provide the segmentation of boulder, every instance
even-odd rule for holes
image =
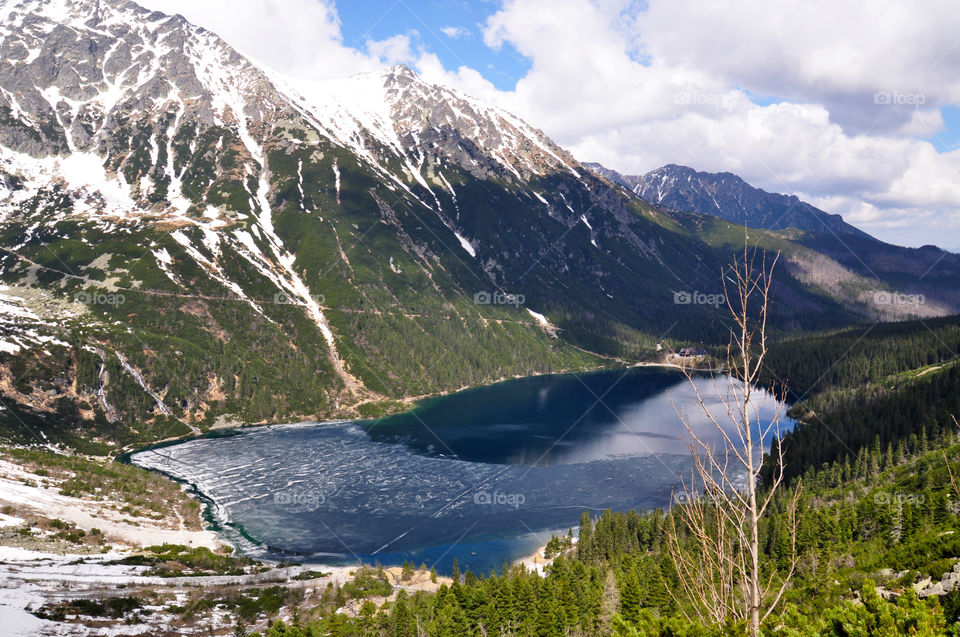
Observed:
[[[923,598],[931,596],[940,596],[945,593],[943,585],[941,582],[937,582],[923,589],[918,593],[918,597]]]

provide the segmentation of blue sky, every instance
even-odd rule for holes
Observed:
[[[960,107],[953,104],[940,107],[940,112],[945,124],[945,130],[939,131],[927,139],[935,146],[939,153],[947,152],[957,150],[960,146]]]
[[[343,44],[352,48],[364,49],[368,40],[380,41],[398,35],[408,35],[415,46],[422,47],[438,56],[446,68],[451,69],[467,66],[478,71],[499,90],[512,90],[518,80],[528,72],[531,63],[507,43],[496,50],[483,43],[482,26],[499,7],[499,3],[483,1],[477,2],[426,0],[368,0],[363,2],[337,2],[336,6],[342,25]]]

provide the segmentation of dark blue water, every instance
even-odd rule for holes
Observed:
[[[331,563],[361,561],[395,564],[407,559],[448,572],[457,557],[462,568],[484,573],[535,550],[554,531],[576,526],[581,513],[665,506],[691,464],[684,438],[686,431],[676,411],[685,412],[697,434],[718,443],[720,438],[697,407],[695,390],[679,372],[650,368],[520,379],[422,402],[414,411],[375,421],[306,424],[256,428],[227,437],[201,439],[133,455],[133,463],[160,470],[188,482],[213,503],[213,514],[227,537],[252,556]],[[716,416],[726,413],[720,403],[730,387],[725,377],[695,379],[702,397]],[[761,391],[755,407],[762,422],[768,422],[780,405]]]

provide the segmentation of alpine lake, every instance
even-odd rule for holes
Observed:
[[[456,558],[460,569],[483,574],[532,553],[553,535],[576,527],[583,511],[646,509],[668,506],[693,467],[681,413],[696,433],[717,445],[722,437],[698,405],[697,392],[720,423],[729,422],[723,400],[731,397],[729,376],[696,374],[692,383],[678,370],[661,367],[637,367],[597,372],[527,377],[424,400],[410,411],[377,420],[304,423],[247,428],[134,453],[130,459],[135,465],[160,471],[189,486],[207,504],[212,525],[242,553],[256,558],[324,564],[372,563],[395,565],[407,560],[449,573]],[[770,423],[784,406],[763,389],[756,389],[752,408],[761,423]],[[794,422],[781,415],[780,432],[790,429]]]

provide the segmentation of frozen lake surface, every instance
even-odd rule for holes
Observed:
[[[421,403],[416,410],[381,420],[283,425],[248,429],[233,435],[199,439],[132,455],[132,463],[161,471],[190,484],[211,503],[213,518],[224,535],[251,556],[307,562],[336,563],[362,561],[395,564],[407,559],[448,572],[455,557],[463,569],[485,572],[532,552],[556,530],[576,526],[581,513],[665,506],[691,465],[676,408],[687,413],[697,430],[712,435],[688,381],[677,371],[650,368],[582,374],[532,377],[475,389]],[[697,378],[696,384],[718,418],[724,412],[719,399],[728,389],[726,378]],[[770,420],[778,404],[761,391],[757,407],[761,419]]]

